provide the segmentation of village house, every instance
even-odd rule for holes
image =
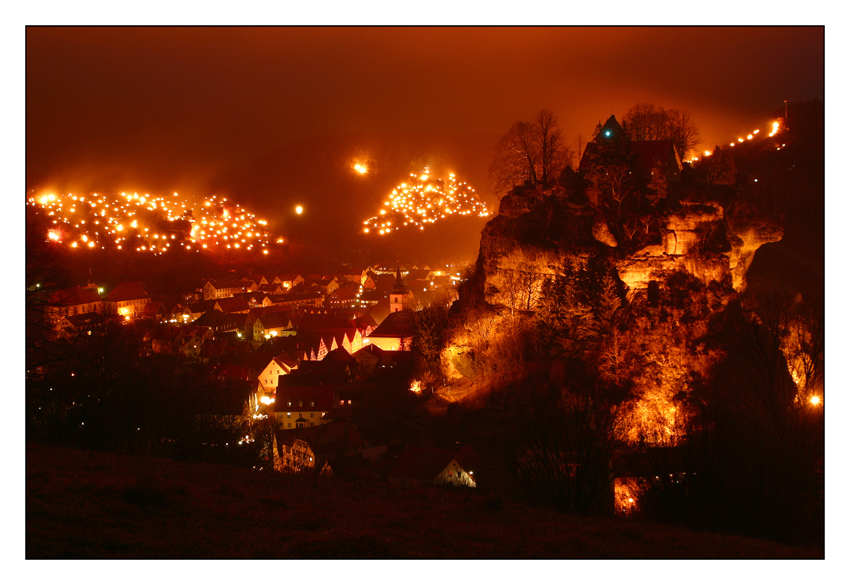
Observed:
[[[290,374],[294,369],[298,368],[299,362],[286,353],[273,357],[266,366],[260,373],[258,377],[260,384],[260,401],[264,396],[269,399],[275,398],[277,393],[280,377]],[[268,400],[264,403],[270,403]]]
[[[362,458],[361,454],[364,444],[356,427],[349,423],[332,423],[327,425],[288,430],[279,430],[275,433],[274,448],[274,469],[281,472],[299,472],[317,470],[324,474],[332,474],[331,467],[343,459],[357,457]]]
[[[370,333],[366,340],[370,344],[376,345],[382,349],[393,351],[410,351],[412,342],[414,327],[414,312],[407,310],[405,311],[391,312],[381,323],[375,330]]]
[[[147,339],[151,353],[169,355],[181,355],[185,357],[198,357],[204,343],[213,337],[214,333],[211,328],[191,325],[181,325],[166,324],[157,325],[151,330]]]
[[[271,337],[296,335],[296,332],[291,320],[289,312],[278,311],[276,312],[269,312],[258,316],[253,320],[252,329],[252,339],[256,340],[260,340]]]
[[[377,274],[370,270],[365,270],[363,276],[361,280],[361,285],[364,290],[372,290],[376,289],[377,285]]]
[[[217,309],[213,309],[204,313],[197,319],[192,322],[193,325],[211,328],[215,333],[231,331],[236,331],[243,326],[245,320],[243,315],[239,314],[224,313]]]
[[[56,327],[60,336],[69,339],[76,337],[84,333],[90,334],[93,327],[101,322],[104,317],[98,312],[90,312],[88,313],[81,313],[74,315],[69,315],[62,317]]]
[[[307,280],[304,281],[304,286],[306,290],[313,291],[321,293],[323,297],[327,297],[330,293],[339,288],[339,283],[335,277],[327,277],[319,275],[312,276]]]
[[[381,349],[378,345],[372,344],[367,344],[360,350],[352,354],[352,358],[357,364],[357,369],[360,374],[367,376],[381,369],[390,369],[399,364],[403,366],[408,365],[411,357],[410,352],[404,351],[391,351]]]
[[[143,282],[139,281],[133,282],[123,282],[110,291],[105,300],[105,305],[111,312],[116,313],[127,320],[134,319],[141,316],[151,299],[150,295],[145,292],[145,286]]]
[[[275,421],[278,429],[291,429],[317,426],[322,424],[322,419],[333,407],[334,385],[278,385],[275,403]]]
[[[278,300],[276,300],[276,304],[291,309],[298,309],[310,307],[322,307],[324,302],[324,296],[318,292],[309,292],[305,293],[289,293],[284,295]]]
[[[214,304],[213,308],[224,313],[245,313],[247,314],[250,309],[249,303],[247,299],[243,297],[234,297],[236,296],[217,300]]]
[[[288,273],[275,277],[273,282],[280,283],[287,292],[299,284],[304,282],[306,280],[300,274],[294,273]]]
[[[325,302],[326,306],[333,308],[348,308],[356,306],[358,302],[358,294],[362,288],[357,284],[349,283],[339,287],[326,296]]]
[[[475,476],[475,462],[480,461],[472,448],[468,446],[458,452],[453,450],[413,446],[405,449],[390,472],[389,477],[389,484],[411,487],[430,485],[449,485],[456,486],[477,487]]]
[[[204,300],[219,299],[231,297],[235,294],[247,292],[249,284],[243,281],[233,280],[207,279],[202,282],[201,288]]]
[[[60,290],[53,294],[48,302],[47,317],[51,325],[55,327],[64,317],[93,312],[101,312],[104,308],[104,302],[96,290],[85,287],[77,287],[73,288]]]

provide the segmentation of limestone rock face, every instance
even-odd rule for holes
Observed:
[[[505,216],[511,218],[517,217],[531,210],[531,202],[528,198],[516,196],[517,195],[509,194],[501,198],[499,205],[499,215]]]
[[[598,241],[610,247],[617,247],[618,244],[616,239],[605,222],[600,219],[593,224],[593,237]]]
[[[723,209],[719,204],[712,202],[697,204],[686,204],[682,210],[670,216],[667,222],[667,233],[665,237],[665,253],[673,255],[684,255],[700,243],[700,234],[706,230],[711,224],[722,221],[724,216]]]
[[[783,231],[781,227],[768,222],[755,225],[735,225],[736,231],[733,238],[729,238],[732,248],[728,256],[733,288],[738,292],[743,292],[747,286],[746,274],[759,247],[767,243],[777,242],[782,239]]]
[[[552,220],[535,207],[534,199],[518,198],[502,203],[500,215],[489,223],[482,233],[479,261],[482,270],[483,297],[489,302],[517,308],[518,304],[528,309],[532,304],[533,290],[558,270],[564,262],[579,263],[595,252],[607,249],[615,254],[615,265],[621,279],[631,294],[646,290],[653,280],[663,287],[667,278],[676,272],[685,272],[707,286],[713,281],[730,287],[730,292],[742,292],[746,287],[746,273],[758,248],[765,243],[780,241],[782,229],[758,214],[752,208],[740,205],[727,210],[714,201],[684,202],[668,215],[658,218],[662,227],[660,243],[649,245],[629,254],[622,248],[606,222],[591,210],[566,209],[566,217],[557,229],[569,233],[568,239],[548,226]]]
[[[782,239],[782,230],[752,209],[741,205],[726,208],[715,202],[674,201],[653,207],[645,216],[608,213],[607,222],[593,205],[553,204],[542,199],[536,206],[529,197],[518,205],[510,201],[483,230],[475,276],[470,281],[469,298],[488,303],[486,310],[515,319],[518,312],[529,317],[537,308],[543,283],[569,264],[572,268],[587,267],[597,255],[611,260],[626,289],[626,303],[635,308],[627,335],[612,334],[618,357],[641,354],[641,366],[633,373],[634,397],[630,407],[628,441],[671,441],[686,420],[678,410],[678,396],[691,391],[694,379],[705,378],[724,353],[706,342],[714,320],[746,286],[746,273],[759,246]],[[487,346],[500,326],[498,321],[485,321],[478,304],[465,328],[478,333],[457,337],[452,342],[458,364],[473,363],[478,351],[487,352]],[[620,217],[623,223],[614,225],[612,217]]]

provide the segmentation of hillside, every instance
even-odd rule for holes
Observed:
[[[26,555],[28,559],[51,559],[356,558],[450,558],[473,559],[522,558],[558,559],[583,558],[823,558],[823,551],[789,547],[754,539],[694,532],[683,528],[557,514],[495,499],[471,490],[453,491],[438,489],[403,490],[384,484],[360,485],[339,481],[239,470],[228,467],[28,445],[26,484]]]

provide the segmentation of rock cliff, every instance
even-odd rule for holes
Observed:
[[[725,206],[705,198],[655,203],[638,218],[621,217],[622,225],[612,224],[612,214],[586,203],[571,201],[556,189],[545,193],[529,188],[515,190],[500,207],[500,214],[483,229],[475,275],[461,294],[461,301],[474,297],[490,307],[485,328],[490,334],[460,335],[450,341],[451,351],[477,360],[479,376],[487,368],[481,365],[487,352],[501,356],[492,360],[491,370],[504,373],[524,367],[514,351],[494,350],[503,319],[516,319],[517,313],[533,319],[548,281],[601,257],[615,269],[624,290],[622,302],[629,307],[629,323],[618,325],[616,360],[631,367],[629,377],[634,388],[628,439],[662,441],[670,438],[684,419],[677,402],[700,379],[705,377],[724,353],[706,342],[713,321],[746,286],[746,271],[760,245],[781,239],[783,230],[748,206]],[[465,326],[468,331],[479,314],[470,313]],[[505,326],[516,327],[515,321],[505,321]],[[504,361],[514,359],[509,368]]]

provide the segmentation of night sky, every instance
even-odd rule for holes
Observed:
[[[555,112],[568,143],[590,138],[596,124],[641,102],[690,111],[708,149],[767,125],[767,118],[784,103],[824,97],[824,29],[771,27],[449,28],[343,27],[269,28],[127,27],[31,27],[26,29],[26,180],[28,189],[214,193],[229,195],[277,221],[288,221],[287,212],[297,203],[322,212],[322,225],[333,231],[355,226],[377,208],[388,189],[402,180],[412,160],[429,160],[469,181],[493,208],[498,200],[488,186],[487,169],[495,140],[516,121],[530,119],[543,107]],[[375,161],[373,176],[357,181],[348,163],[358,153]]]

